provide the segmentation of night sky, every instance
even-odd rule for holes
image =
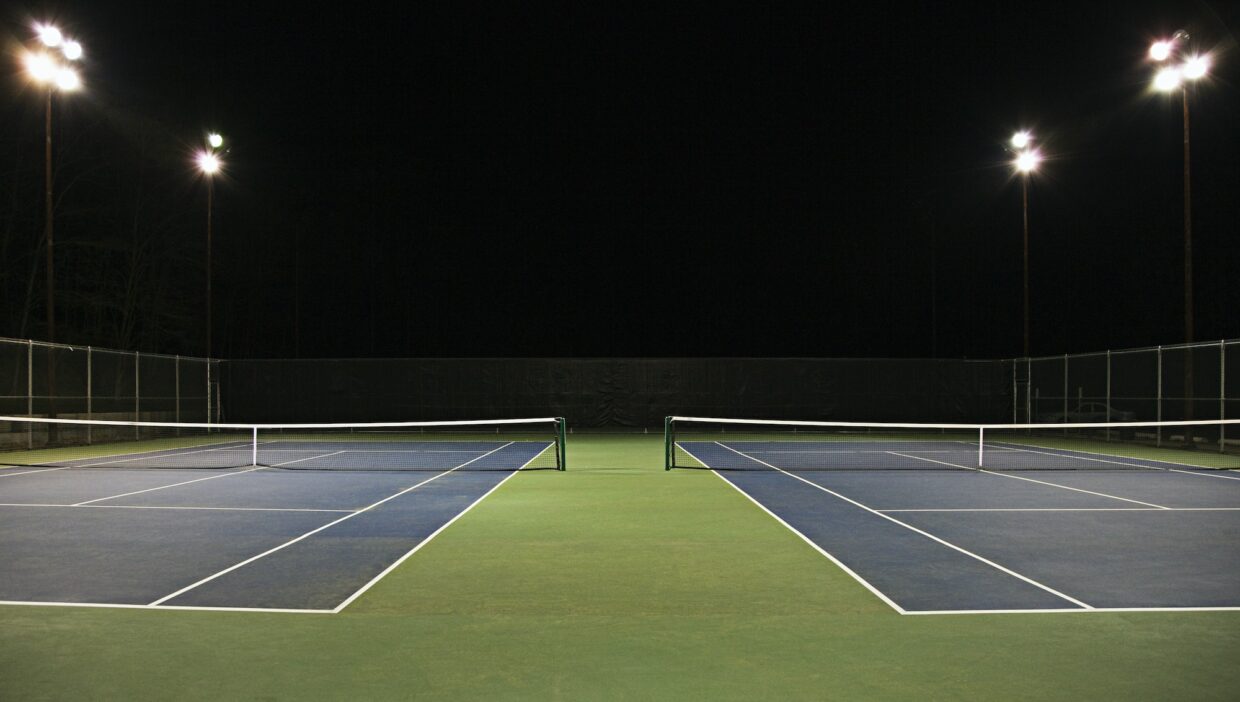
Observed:
[[[1238,2],[892,2],[783,4],[439,3],[378,10],[342,3],[125,3],[97,1],[11,8],[3,20],[10,61],[1,113],[5,309],[0,336],[42,338],[42,154],[42,101],[22,76],[16,53],[33,20],[53,19],[86,46],[85,92],[56,102],[58,341],[190,354],[203,351],[205,190],[189,159],[208,129],[226,136],[226,176],[215,181],[215,354],[222,357],[635,356],[1009,357],[1021,355],[1021,199],[1004,144],[1016,128],[1032,128],[1048,160],[1030,184],[1033,355],[1177,343],[1184,340],[1182,125],[1178,98],[1150,93],[1149,42],[1183,27],[1215,57],[1212,75],[1191,91],[1197,339],[1240,338],[1240,63]],[[137,251],[156,251],[130,279],[113,279]]]

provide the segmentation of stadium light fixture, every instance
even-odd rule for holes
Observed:
[[[1184,126],[1184,344],[1192,344],[1195,335],[1193,320],[1193,185],[1189,138],[1188,85],[1206,77],[1210,70],[1210,56],[1190,52],[1188,45],[1188,31],[1180,30],[1167,40],[1155,42],[1149,49],[1149,59],[1164,66],[1154,75],[1153,87],[1157,92],[1170,93],[1178,90]],[[1193,355],[1189,352],[1184,361],[1184,419],[1193,419]]]
[[[218,157],[215,153],[205,150],[198,153],[196,157],[196,162],[200,171],[204,174],[210,176],[218,172],[220,168],[220,161]]]
[[[66,59],[73,61],[80,60],[83,54],[83,50],[81,44],[75,41],[67,41],[63,43],[62,51]]]
[[[223,144],[223,138],[219,133],[211,132],[206,136],[207,146],[195,154],[195,162],[198,169],[206,177],[207,185],[206,257],[206,317],[205,324],[206,358],[210,360],[212,352],[212,334],[213,324],[212,301],[213,197],[214,176],[221,171],[222,163],[217,151]],[[212,418],[211,410],[212,382],[208,362],[207,381],[208,402],[207,407],[208,423]]]
[[[1190,52],[1188,31],[1179,30],[1171,38],[1154,42],[1149,51],[1149,59],[1162,66],[1155,74],[1152,83],[1153,90],[1166,93],[1180,92],[1183,132],[1184,266],[1184,309],[1185,343],[1193,343],[1195,335],[1194,325],[1191,182],[1189,85],[1208,75],[1211,61],[1209,55]],[[1185,365],[1185,420],[1193,419],[1193,384],[1192,355],[1190,352]]]
[[[1014,161],[1014,166],[1017,171],[1022,174],[1028,174],[1034,172],[1038,167],[1043,159],[1041,155],[1037,150],[1029,149],[1019,153]]]
[[[39,40],[46,46],[50,48],[54,48],[60,46],[64,40],[62,34],[58,28],[52,25],[42,24],[36,24],[35,29]]]
[[[1029,282],[1029,228],[1028,205],[1028,181],[1032,173],[1036,171],[1043,159],[1041,153],[1033,147],[1034,139],[1032,132],[1028,130],[1019,130],[1009,140],[1010,147],[1015,150],[1015,156],[1012,162],[1013,169],[1021,176],[1023,234],[1023,351],[1025,358],[1030,356],[1030,305]]]
[[[23,56],[26,72],[33,82],[45,88],[45,237],[47,280],[47,342],[55,342],[54,231],[52,149],[52,114],[53,92],[74,92],[82,87],[81,75],[70,64],[83,58],[82,44],[65,36],[55,25],[39,23],[34,25],[35,44],[42,47],[28,49]],[[49,378],[49,383],[54,383],[54,378]]]

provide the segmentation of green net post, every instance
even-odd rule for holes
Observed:
[[[562,417],[558,417],[556,422],[557,426],[557,437],[559,456],[559,470],[563,471],[566,470],[566,420]]]
[[[672,417],[668,415],[665,419],[664,433],[665,453],[665,472],[672,468],[674,446],[674,441],[672,437]]]

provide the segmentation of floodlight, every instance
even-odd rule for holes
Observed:
[[[56,72],[56,76],[55,81],[58,89],[62,91],[72,91],[78,89],[81,85],[81,81],[76,71],[66,67],[61,67]]]
[[[1168,67],[1159,71],[1155,76],[1153,84],[1155,89],[1164,92],[1168,92],[1176,89],[1181,85],[1183,78],[1183,73],[1181,69],[1177,67]]]
[[[1032,138],[1030,132],[1026,131],[1019,131],[1012,136],[1010,142],[1012,146],[1018,149],[1023,149],[1028,146]]]
[[[1042,159],[1041,155],[1036,150],[1028,150],[1020,152],[1017,157],[1014,164],[1017,171],[1024,173],[1029,173],[1036,170]]]
[[[25,65],[28,73],[36,82],[45,83],[51,81],[55,77],[57,68],[54,61],[45,54],[28,53],[25,57]]]
[[[218,171],[220,167],[220,163],[218,157],[210,152],[204,151],[197,154],[196,161],[199,168],[204,174],[212,175]]]
[[[221,147],[223,142],[222,136],[217,133],[212,133],[208,135],[208,143],[213,149],[217,149]]]
[[[1210,64],[1209,57],[1205,55],[1196,55],[1187,58],[1182,68],[1182,74],[1185,79],[1194,80],[1201,78],[1208,72]]]
[[[75,41],[67,41],[63,44],[62,51],[67,60],[74,61],[80,59],[83,53],[81,44]]]
[[[1152,44],[1149,51],[1150,58],[1155,61],[1164,61],[1170,56],[1172,48],[1172,42],[1165,40],[1161,40]]]
[[[41,42],[48,47],[55,47],[60,45],[63,40],[63,36],[57,27],[49,25],[36,25],[36,31]]]

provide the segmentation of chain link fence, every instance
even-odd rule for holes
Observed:
[[[1240,339],[1214,342],[974,363],[995,364],[996,373],[1010,373],[1010,415],[1013,423],[1204,420],[1240,418]],[[193,422],[221,421],[221,361],[0,338],[0,415],[19,416]],[[322,393],[325,385],[345,384],[349,393],[366,395],[353,400],[371,406],[377,399],[365,391],[377,386],[333,371],[306,386],[304,372],[293,373],[295,383],[274,383],[267,373],[245,373],[255,362],[235,361],[232,373],[246,391],[231,400],[246,414],[264,414],[251,405],[272,394],[285,416],[293,389]],[[989,420],[988,406],[1002,413],[1009,391],[1000,382],[975,384],[964,391],[974,402],[951,411],[935,405],[928,421],[960,421]],[[919,396],[906,376],[892,384],[900,362],[876,360],[865,374],[849,366],[847,375],[863,379],[854,390],[832,386],[832,395],[862,397],[876,393],[874,378],[887,378],[892,397]],[[491,395],[500,381],[530,384],[531,368],[547,361],[511,361],[514,367],[491,369],[478,391]],[[929,392],[935,397],[963,391],[958,374],[945,374],[945,385]],[[398,395],[426,401],[429,389],[396,382]],[[432,409],[440,414],[460,393],[460,382],[448,382],[449,390]],[[289,371],[307,363],[273,361],[264,363]],[[669,406],[684,404],[684,387],[679,387]],[[602,391],[592,381],[579,389],[592,396]],[[387,386],[392,386],[392,369],[380,363]],[[847,365],[845,361],[817,359],[831,367]],[[952,362],[920,361],[947,370]],[[898,419],[907,420],[911,408],[901,406]],[[856,409],[846,402],[849,418],[856,419]],[[1221,447],[1228,439],[1220,433],[1216,438]],[[370,367],[354,358],[350,363]],[[628,381],[618,391],[627,392]],[[412,410],[402,405],[402,415]]]
[[[219,375],[220,360],[143,353],[0,338],[0,415],[143,421],[214,422],[220,419]]]
[[[1012,421],[1040,423],[1110,421],[1184,421],[1240,418],[1240,340],[1221,340],[1212,342],[1045,357],[1016,359],[1012,361]],[[1228,441],[1219,426],[1217,435],[1203,438],[1218,441],[1221,449]]]

